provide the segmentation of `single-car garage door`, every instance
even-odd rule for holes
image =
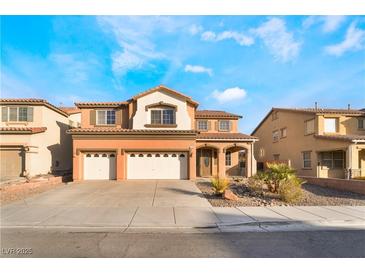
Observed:
[[[187,172],[188,168],[188,154],[184,152],[138,152],[132,153],[132,152],[128,154],[127,171],[127,178],[130,179],[187,179],[188,177]]]
[[[22,174],[24,170],[24,153],[21,149],[17,148],[4,148],[0,150],[0,160],[1,164],[0,169],[0,177],[3,179],[12,178],[22,176]]]
[[[116,170],[115,168],[116,164],[116,160],[115,153],[96,152],[94,153],[86,153],[84,156],[84,180],[112,180],[116,178]]]

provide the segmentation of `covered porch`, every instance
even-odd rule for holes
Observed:
[[[213,140],[197,140],[196,155],[196,169],[197,177],[212,177],[216,176],[223,177],[233,177],[237,176],[242,177],[250,177],[256,173],[256,162],[253,153],[253,140],[235,140],[231,141],[227,140],[223,141]]]

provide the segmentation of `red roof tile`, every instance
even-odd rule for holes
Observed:
[[[357,140],[365,141],[365,135],[315,135],[315,138],[326,139],[332,140],[347,141],[352,141],[350,142]]]
[[[60,109],[70,115],[71,114],[81,113],[81,110],[79,108],[75,107],[60,107]]]
[[[251,140],[254,139],[258,139],[258,138],[254,136],[248,135],[241,133],[199,133],[197,137],[197,140],[202,139],[213,139],[211,140],[218,139],[228,139],[226,140],[233,139],[245,140],[249,139]]]
[[[0,104],[5,105],[15,104],[30,105],[43,105],[67,117],[68,117],[68,114],[60,108],[50,103],[46,100],[42,99],[30,98],[3,98],[5,99],[0,99]]]
[[[74,134],[74,133],[97,134],[101,133],[102,134],[147,134],[145,135],[152,134],[163,134],[167,135],[172,134],[179,134],[183,135],[190,134],[197,134],[197,131],[193,130],[163,130],[133,129],[129,129],[119,128],[111,127],[113,128],[105,127],[96,127],[94,128],[76,128],[68,130],[67,129],[67,133]]]
[[[0,127],[0,133],[3,134],[15,134],[19,133],[24,134],[33,134],[45,132],[48,129],[45,127]]]
[[[237,118],[242,118],[242,116],[224,111],[214,110],[197,110],[195,116],[195,118],[234,118],[239,119]]]
[[[128,104],[128,102],[122,101],[119,102],[76,102],[75,105],[79,108],[100,107],[120,107]]]

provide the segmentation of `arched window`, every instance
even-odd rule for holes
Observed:
[[[115,156],[115,154],[110,154],[109,156],[110,158],[114,158]]]
[[[94,154],[94,157],[99,157],[99,154]]]
[[[155,157],[160,157],[160,154],[156,154]]]
[[[147,157],[152,157],[152,154],[147,154]]]
[[[180,154],[179,156],[180,158],[184,158],[186,156],[184,154]]]
[[[91,157],[91,154],[87,154],[86,157]]]
[[[176,154],[172,154],[172,157],[177,157],[177,155]]]
[[[143,154],[139,154],[138,157],[143,157]]]
[[[107,157],[107,154],[103,153],[105,154],[102,154],[102,157]]]
[[[168,157],[168,154],[164,154],[164,157]]]
[[[131,154],[130,157],[135,157],[135,154]]]

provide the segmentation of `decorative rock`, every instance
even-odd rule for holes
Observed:
[[[230,190],[225,190],[223,194],[223,198],[228,200],[237,201],[238,201],[238,197]]]

